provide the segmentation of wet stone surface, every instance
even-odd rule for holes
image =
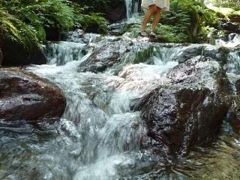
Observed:
[[[0,71],[0,107],[1,105],[0,114],[0,119],[7,121],[16,121],[25,120],[30,122],[35,123],[43,121],[56,120],[60,118],[64,111],[65,105],[65,99],[60,89],[56,86],[46,80],[40,78],[35,75],[26,72],[20,69],[16,68],[9,69],[3,68]]]
[[[195,146],[203,145],[213,141],[217,136],[220,131],[221,125],[231,105],[231,102],[227,102],[226,98],[231,92],[231,88],[227,79],[224,80],[224,74],[218,62],[211,59],[198,56],[180,64],[169,71],[167,77],[172,79],[172,85],[162,86],[154,90],[143,98],[137,105],[136,109],[141,111],[142,117],[146,123],[148,131],[147,135],[151,138],[143,143],[143,147],[150,149],[155,153],[165,157],[168,161],[176,160],[180,157],[185,156]]]

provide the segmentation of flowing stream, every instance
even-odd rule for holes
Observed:
[[[36,129],[29,124],[13,125],[0,122],[0,179],[29,179],[40,180],[44,179],[85,180],[140,179],[236,179],[240,179],[239,167],[240,163],[240,142],[231,131],[227,125],[223,125],[223,132],[225,132],[213,146],[205,149],[200,148],[190,154],[189,158],[177,167],[167,167],[159,163],[146,151],[141,151],[140,145],[141,137],[147,133],[139,112],[132,111],[131,106],[136,100],[162,84],[167,84],[171,81],[165,76],[168,70],[178,65],[177,58],[186,47],[168,45],[157,48],[142,61],[135,63],[131,62],[135,54],[130,52],[126,55],[122,54],[120,62],[100,73],[86,72],[81,72],[80,67],[91,55],[97,46],[101,45],[101,42],[118,40],[118,37],[104,36],[86,33],[85,38],[71,38],[67,41],[47,44],[44,48],[48,58],[48,64],[28,67],[28,70],[53,82],[61,88],[67,100],[67,105],[64,113],[60,121],[53,124],[43,123],[40,128]],[[231,62],[228,67],[228,75],[240,73],[240,59],[239,53],[231,52],[229,58]],[[126,5],[127,19],[131,18],[136,11],[137,5],[136,1],[125,0]],[[218,40],[216,45],[236,46],[239,42],[239,35],[235,35],[227,42]],[[133,39],[131,43],[141,43],[145,46],[144,41]]]
[[[141,137],[147,132],[139,112],[134,112],[130,109],[133,102],[161,84],[166,84],[170,82],[166,75],[168,70],[178,65],[177,58],[185,47],[170,46],[155,48],[153,53],[142,63],[130,63],[132,56],[125,56],[120,63],[109,68],[102,73],[80,72],[79,68],[91,55],[98,44],[106,40],[115,41],[117,37],[102,37],[92,34],[87,34],[87,41],[78,40],[47,44],[45,50],[48,57],[48,64],[28,67],[28,70],[55,83],[62,89],[67,100],[67,107],[60,121],[53,124],[44,123],[38,130],[27,124],[19,126],[10,125],[5,127],[1,124],[0,139],[1,154],[0,159],[0,179],[59,179],[90,180],[99,179],[103,180],[120,179],[175,179],[202,178],[213,170],[210,164],[214,164],[220,169],[215,172],[220,173],[225,164],[233,173],[233,178],[240,177],[238,170],[240,162],[238,157],[234,158],[229,152],[237,154],[240,152],[237,138],[230,135],[220,137],[220,141],[211,149],[200,149],[192,154],[182,166],[170,168],[158,163],[147,151],[141,151],[140,146]],[[234,60],[240,61],[238,54],[233,53],[230,57]],[[212,173],[210,177],[218,177],[219,174]],[[229,73],[235,71],[229,67]],[[138,43],[135,39],[131,43]],[[143,63],[149,61],[153,63]]]
[[[55,141],[49,142],[58,151],[48,154],[49,158],[56,160],[65,162],[72,167],[67,167],[72,170],[73,179],[113,179],[118,178],[120,174],[125,172],[128,168],[136,166],[137,161],[140,161],[143,155],[139,147],[141,136],[145,131],[139,112],[132,112],[130,109],[131,102],[151,90],[162,82],[167,82],[165,75],[168,69],[179,63],[170,61],[166,62],[159,57],[154,57],[154,65],[140,64],[128,64],[116,75],[111,74],[114,70],[96,74],[91,72],[79,73],[78,69],[81,63],[86,60],[91,53],[91,48],[87,50],[86,54],[82,53],[84,47],[81,43],[67,42],[62,42],[58,44],[53,44],[48,47],[49,65],[36,66],[30,68],[33,72],[54,82],[63,90],[67,101],[67,108],[61,120],[61,124],[64,130],[59,131],[63,134],[68,133],[68,137],[58,137],[60,144],[64,143],[68,151],[61,152],[63,147],[59,146]],[[53,177],[61,175],[56,172],[47,172],[42,173]],[[166,49],[161,52],[162,56],[166,56],[169,51],[173,53],[173,50]],[[54,167],[58,170],[62,167]],[[147,82],[148,86],[143,88]],[[68,49],[64,48],[67,44]],[[172,54],[173,57],[178,54]],[[64,53],[67,49],[68,53]]]

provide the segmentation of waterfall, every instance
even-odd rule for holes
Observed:
[[[139,9],[139,4],[142,2],[138,0],[125,0],[126,12],[126,16],[128,20],[134,16],[134,15],[138,13]]]
[[[126,16],[128,20],[131,16],[132,14],[132,0],[125,0],[126,12]]]

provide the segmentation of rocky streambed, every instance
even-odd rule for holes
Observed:
[[[42,65],[27,66],[24,70],[16,69],[0,69],[0,101],[1,105],[0,116],[1,121],[0,128],[0,175],[1,179],[151,179],[238,179],[240,175],[238,171],[240,152],[238,133],[239,129],[240,57],[240,48],[235,41],[233,46],[223,46],[204,44],[169,44],[150,42],[148,38],[130,38],[126,36],[102,36],[94,34],[79,34],[75,31],[63,42],[47,44],[44,48],[49,63]]]

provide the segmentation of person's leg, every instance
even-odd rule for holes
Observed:
[[[154,31],[156,27],[159,22],[161,15],[161,9],[160,8],[156,6],[156,11],[154,12],[156,12],[152,25],[151,31],[154,35]]]
[[[156,7],[155,5],[151,5],[150,7],[149,5],[149,8],[146,13],[144,17],[144,19],[142,23],[141,32],[145,32],[147,24],[149,21],[152,15],[155,13]]]

